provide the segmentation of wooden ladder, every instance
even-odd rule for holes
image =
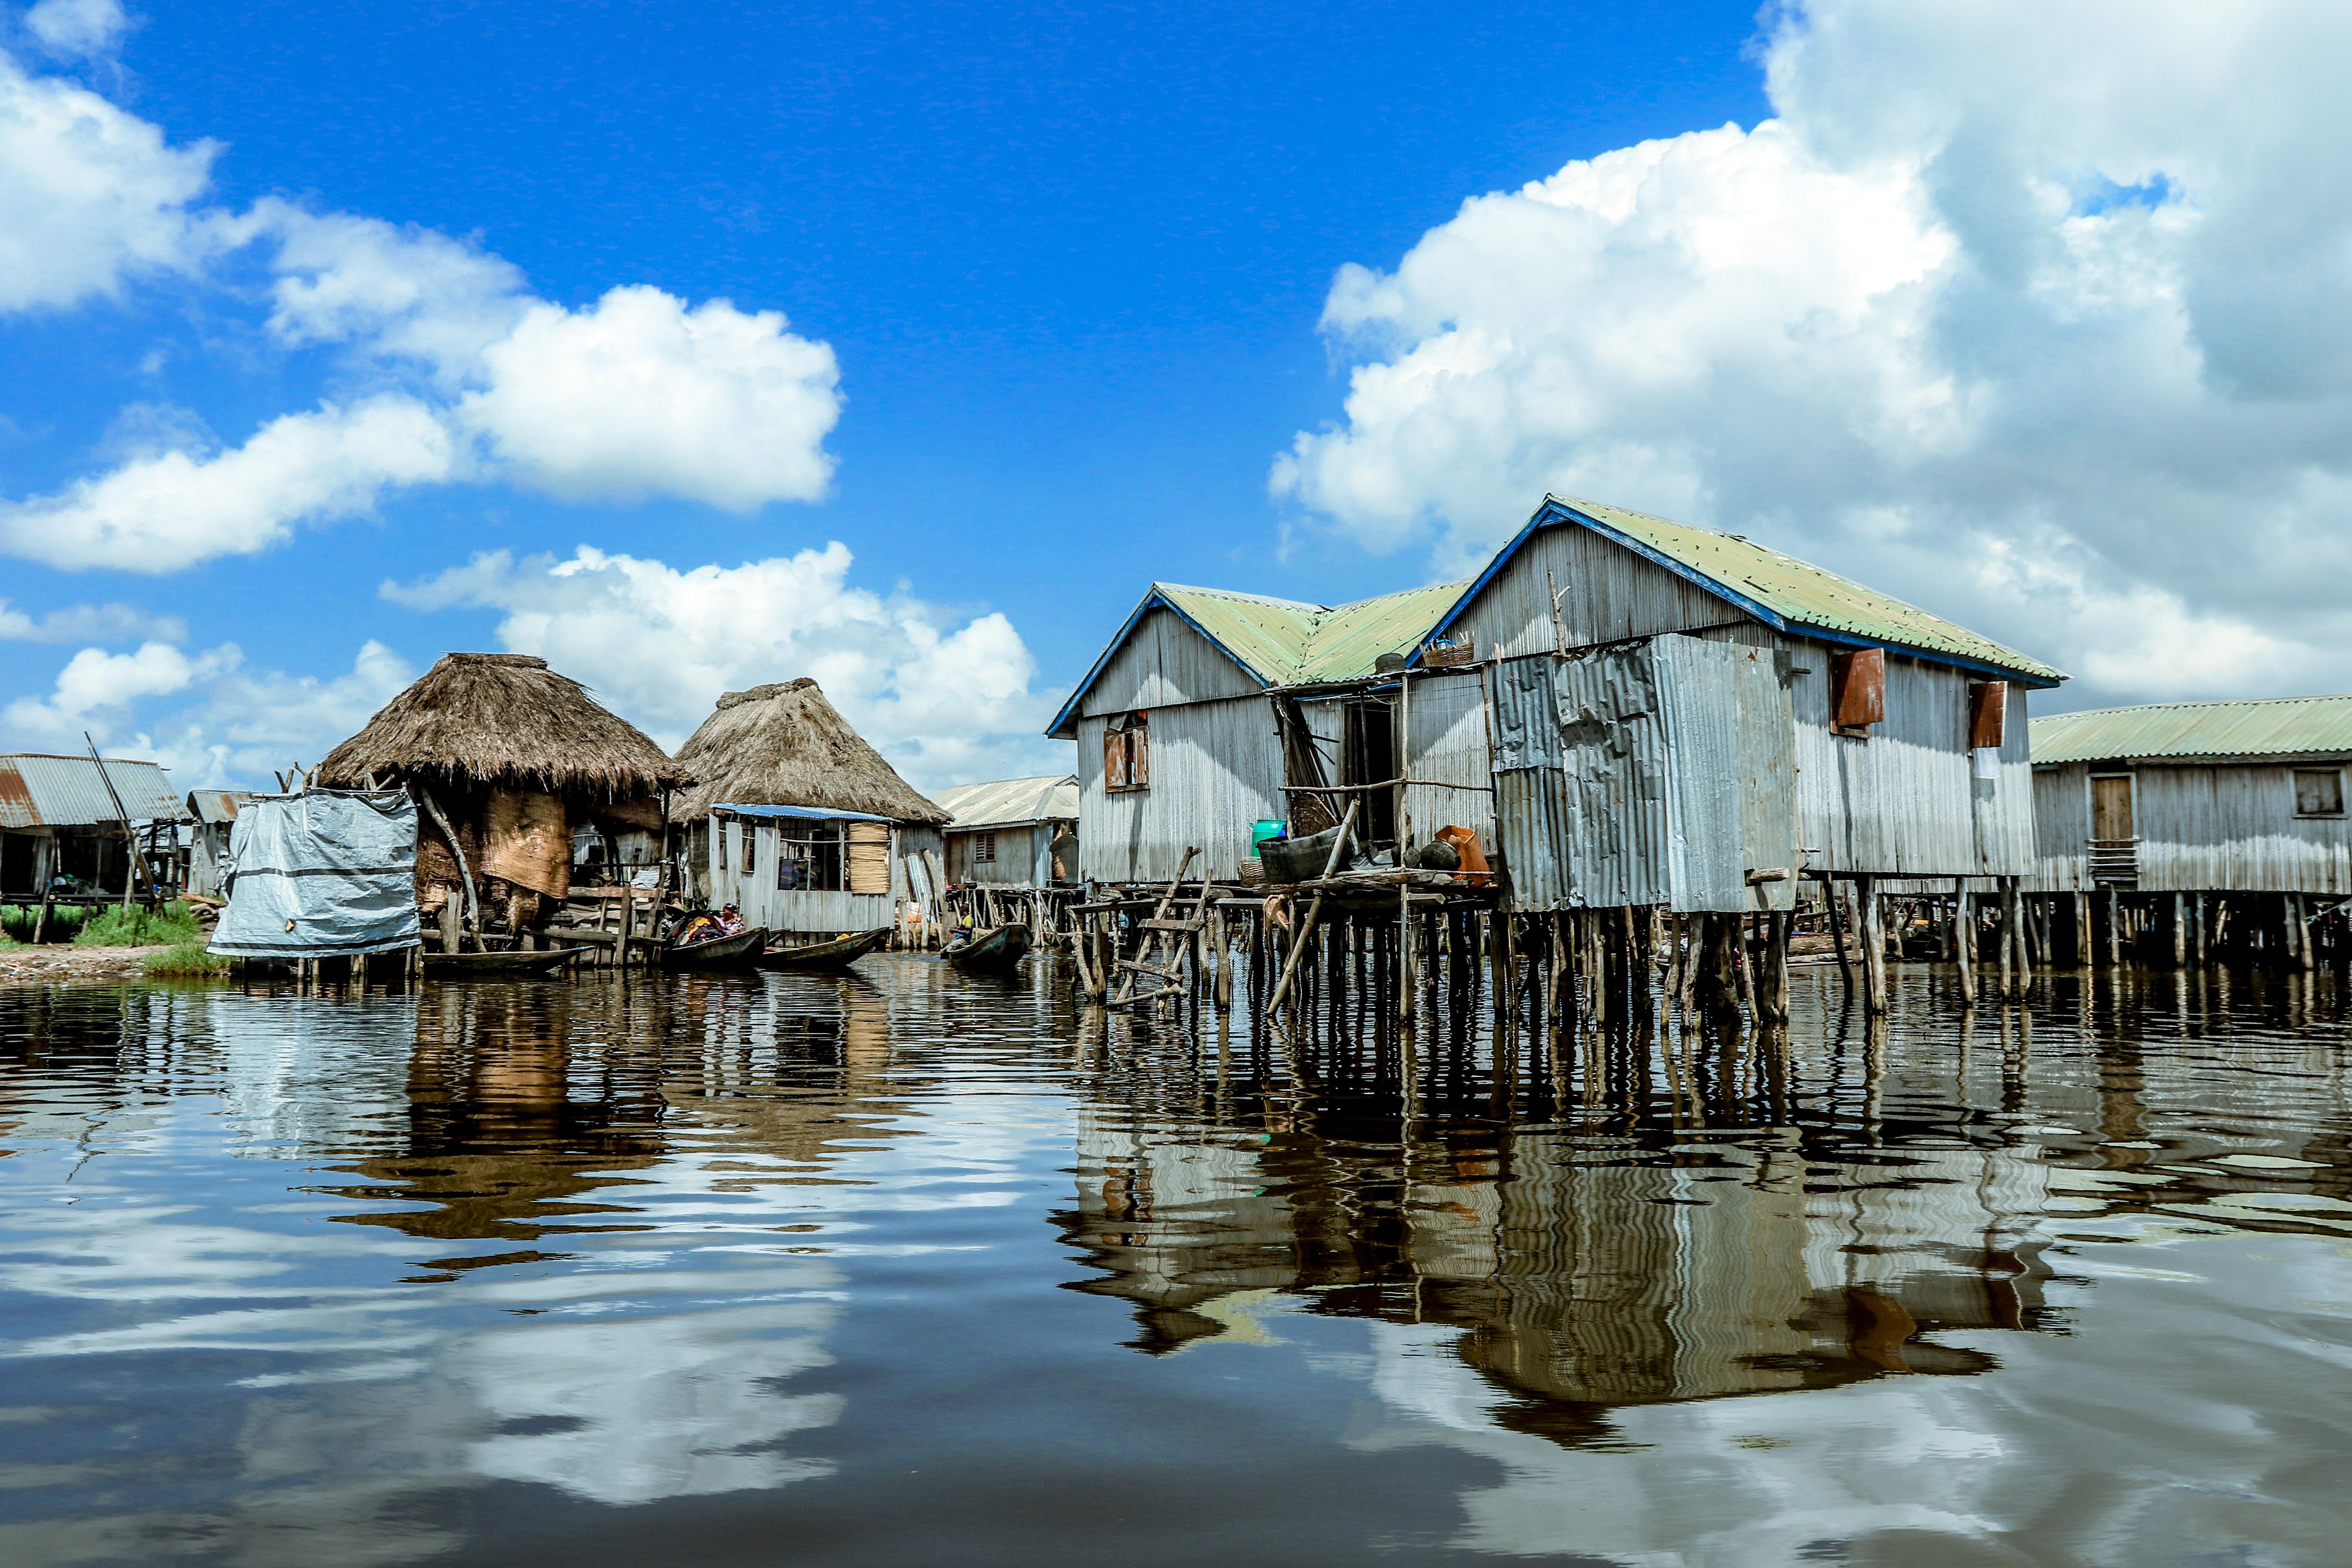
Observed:
[[[1185,945],[1204,927],[1212,876],[1204,871],[1198,892],[1190,900],[1192,913],[1181,917],[1172,913],[1180,901],[1183,881],[1198,850],[1188,846],[1177,873],[1161,896],[1152,916],[1142,923],[1149,935],[1136,959],[1117,961],[1116,969],[1125,972],[1118,992],[1105,1004],[1111,1009],[1155,1000],[1178,989]],[[1139,994],[1136,988],[1140,976],[1150,974],[1160,983],[1154,989]],[[1166,963],[1153,962],[1162,957],[1164,943]]]

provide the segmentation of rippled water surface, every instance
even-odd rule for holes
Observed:
[[[1876,1037],[1843,1014],[1834,975],[1803,974],[1786,1040],[1639,1033],[1507,1056],[1433,1018],[1410,1063],[1349,1000],[1300,1045],[1197,1018],[1081,1023],[1052,972],[992,983],[908,958],[866,961],[856,974],[429,986],[419,995],[127,987],[0,993],[0,1562],[286,1563],[1306,1564],[1528,1559],[1616,1563],[2337,1563],[2351,1561],[2352,1153],[2347,1151],[2347,1008],[2328,981],[2059,976],[2021,1010],[1958,1016],[1945,975],[1915,968]]]

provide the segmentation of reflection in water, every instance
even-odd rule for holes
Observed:
[[[2334,1408],[2352,1300],[2352,1189],[2339,994],[2326,979],[2060,978],[2031,1007],[1962,1018],[1932,1000],[1946,978],[1913,970],[1895,1024],[1865,1033],[1814,987],[1785,1035],[1689,1037],[1667,1027],[1497,1052],[1475,1026],[1473,982],[1447,990],[1408,1061],[1361,994],[1338,994],[1300,1039],[1251,1037],[1245,1019],[1076,1020],[1060,979],[972,982],[924,961],[887,961],[856,977],[683,977],[312,997],[157,987],[0,993],[0,1304],[10,1376],[0,1411],[0,1549],[17,1561],[419,1562],[567,1555],[587,1562],[772,1561],[784,1541],[806,1562],[1094,1561],[1102,1519],[1160,1520],[1118,1540],[1122,1561],[1188,1563],[1216,1555],[1338,1563],[1491,1552],[1630,1563],[1954,1561],[1998,1539],[2047,1562],[2324,1561],[2344,1522],[2326,1460],[2352,1449]]]

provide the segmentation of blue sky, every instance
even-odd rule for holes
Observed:
[[[673,743],[724,687],[814,672],[910,775],[931,784],[1055,764],[1034,730],[1153,577],[1336,601],[1463,571],[1557,487],[1743,531],[1913,597],[2076,670],[2067,704],[2336,684],[2347,360],[2263,301],[2336,321],[2344,199],[2276,173],[2344,113],[2297,56],[2326,52],[2329,12],[2285,3],[2123,30],[2124,9],[1838,4],[1628,7],[1253,6],[201,5],[123,11],[111,0],[47,0],[0,27],[0,226],[65,237],[35,254],[0,250],[0,745],[58,750],[82,731],[225,781],[314,756],[446,647],[541,650]],[[2303,571],[2266,570],[2221,541],[2245,530],[2301,545]],[[2275,77],[2264,109],[2229,97],[2221,66]],[[2260,208],[2267,234],[2224,240],[2232,210]],[[2207,91],[2229,134],[2182,130]],[[699,432],[665,432],[670,410],[709,406]]]

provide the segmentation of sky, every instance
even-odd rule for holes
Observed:
[[[2035,708],[2345,689],[2352,556],[2352,118],[2332,68],[2352,45],[2352,11],[2336,4],[1826,0],[1775,6],[1076,5],[137,5],[44,0],[0,9],[0,748],[155,756],[185,785],[251,784],[318,757],[447,649],[537,652],[671,747],[730,689],[809,674],[919,787],[1069,767],[1042,727],[1153,579],[1333,603],[1469,574],[1554,490],[1742,532],[1920,604],[2073,672]]]

